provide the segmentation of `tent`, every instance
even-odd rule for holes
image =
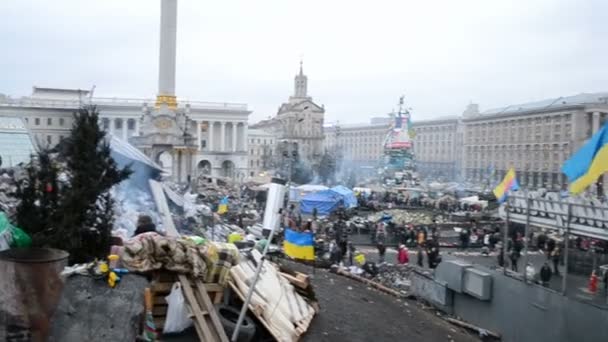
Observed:
[[[334,192],[329,190],[322,191],[311,193],[301,198],[300,203],[300,211],[305,214],[312,214],[314,208],[316,208],[319,215],[328,215],[337,208],[341,200],[341,196]]]
[[[358,204],[356,196],[355,196],[353,191],[341,185],[339,185],[330,189],[330,191],[334,192],[340,196],[343,201],[344,205],[346,209],[357,207]]]

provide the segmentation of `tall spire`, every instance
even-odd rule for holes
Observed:
[[[174,109],[177,107],[175,92],[176,56],[177,9],[177,0],[161,0],[160,44],[159,51],[159,72],[158,91],[156,105],[158,107],[162,104],[166,104],[169,108]]]
[[[301,58],[300,63],[300,70],[298,75],[296,75],[294,83],[294,97],[297,98],[306,98],[307,96],[307,78],[308,77],[303,74],[303,62]]]

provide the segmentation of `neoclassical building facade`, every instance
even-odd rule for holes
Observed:
[[[324,150],[324,133],[323,128],[325,112],[324,106],[316,104],[308,94],[307,89],[308,81],[307,77],[303,72],[302,64],[301,62],[299,72],[294,79],[294,91],[293,95],[289,97],[288,101],[280,106],[277,113],[273,118],[256,123],[251,127],[273,133],[280,141],[287,142],[296,146],[301,160],[308,162],[314,168],[318,166]]]
[[[459,177],[460,163],[462,156],[462,126],[458,117],[449,117],[445,118],[413,122],[413,128],[415,132],[414,143],[414,150],[417,170],[420,175],[436,178],[441,177],[447,180],[453,180]]]
[[[586,140],[604,124],[608,115],[608,93],[585,93],[577,95],[562,97],[529,103],[508,106],[479,113],[472,112],[463,114],[463,173],[466,179],[479,182],[489,177],[493,184],[502,179],[510,167],[515,168],[520,183],[527,188],[561,188],[567,181],[561,170],[564,161],[582,146]]]
[[[35,141],[40,147],[52,147],[68,135],[72,125],[73,114],[80,106],[91,104],[96,105],[100,113],[101,125],[110,133],[122,139],[130,141],[139,136],[142,128],[142,122],[146,108],[154,107],[155,99],[108,98],[92,97],[90,92],[85,90],[34,87],[32,95],[16,98],[0,95],[0,116],[23,118]],[[178,127],[194,141],[195,150],[190,161],[191,165],[184,167],[183,176],[195,177],[200,174],[206,174],[214,176],[233,177],[247,174],[248,166],[248,142],[247,138],[249,110],[245,104],[186,101],[178,101],[178,108],[188,114],[188,127]],[[177,172],[177,166],[161,155],[155,161],[160,162],[168,174]]]

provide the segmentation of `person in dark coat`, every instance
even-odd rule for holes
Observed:
[[[559,246],[556,246],[551,253],[550,256],[552,260],[554,268],[554,272],[556,276],[559,276],[560,275],[559,271],[558,266],[561,256],[561,251]]]
[[[135,231],[133,236],[136,236],[145,233],[149,232],[153,232],[157,233],[155,224],[153,222],[151,217],[147,215],[139,215],[137,223],[137,227]]]
[[[553,273],[550,266],[549,266],[548,262],[545,262],[541,268],[540,273],[540,278],[543,286],[548,287],[551,278]]]
[[[552,253],[556,246],[556,243],[554,239],[549,238],[546,244],[547,253],[547,256],[551,257]]]
[[[384,242],[378,242],[377,246],[378,254],[378,263],[383,263],[385,260],[386,246],[382,243]]]
[[[421,246],[418,247],[417,256],[417,265],[420,267],[424,267],[423,264],[424,264],[423,259],[423,251]]]

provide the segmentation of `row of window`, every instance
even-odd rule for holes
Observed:
[[[257,139],[250,139],[250,144],[255,144],[257,140],[257,144],[261,144],[266,145],[268,141],[271,146],[274,142],[274,140],[272,139],[259,139],[259,138]]]
[[[58,120],[57,121],[59,126],[65,126],[66,122],[65,118],[58,118]],[[42,119],[40,118],[34,118],[34,125],[36,126],[40,126],[42,122]],[[46,120],[47,126],[52,126],[54,121],[53,118],[47,118]],[[29,118],[25,118],[25,122],[28,123],[29,123]]]
[[[135,130],[136,126],[136,120],[134,119],[127,119],[127,129],[130,130]],[[114,121],[113,119],[114,125],[114,129],[120,130],[123,126],[123,119],[115,119]],[[106,130],[110,129],[110,124],[111,120],[107,118],[103,118],[102,121],[103,128]]]
[[[250,155],[267,155],[272,156],[273,152],[272,153],[272,149],[253,149],[253,147],[250,151]]]
[[[51,147],[60,142],[64,140],[65,136],[63,135],[56,136],[50,135],[38,135],[38,139],[39,145],[46,145],[46,147]]]

